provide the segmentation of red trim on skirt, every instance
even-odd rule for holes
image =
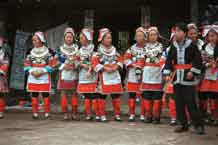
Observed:
[[[28,83],[27,86],[27,91],[30,92],[50,92],[51,87],[50,83],[46,84],[38,84]]]
[[[95,83],[91,83],[89,84],[78,84],[78,85],[77,89],[78,93],[96,93],[97,91],[97,84]]]
[[[147,90],[151,90],[154,91],[152,90],[161,91],[162,89],[162,84],[150,84],[142,83],[140,87],[140,90],[144,91]]]
[[[103,82],[103,78],[101,73],[100,76],[100,80],[101,84],[100,82],[101,92],[103,94],[118,94],[123,93],[123,90],[121,82],[120,84],[110,85],[104,85]]]
[[[139,92],[139,88],[140,84],[138,83],[127,82],[126,89],[127,92]]]
[[[218,80],[205,80],[207,79],[203,80],[200,86],[200,92],[218,92]]]

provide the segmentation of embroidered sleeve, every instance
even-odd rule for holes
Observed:
[[[31,64],[32,66],[31,57],[30,55],[27,55],[26,59],[24,61],[24,71],[26,72],[30,72],[28,71],[32,68]]]
[[[124,64],[127,68],[128,67],[134,62],[131,60],[132,56],[130,50],[128,49],[124,55]]]
[[[99,55],[97,53],[93,54],[93,55],[91,59],[91,63],[92,67],[95,72],[98,72],[102,70],[104,66],[100,63],[99,59]]]
[[[122,70],[123,67],[123,57],[119,54],[117,54],[117,62],[118,60],[117,64]]]
[[[5,75],[7,74],[9,67],[9,59],[7,53],[4,57],[4,60],[1,61],[0,72]]]

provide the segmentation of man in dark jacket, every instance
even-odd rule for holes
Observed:
[[[183,23],[176,24],[176,41],[171,45],[165,67],[163,72],[166,77],[166,81],[173,81],[174,86],[175,98],[176,104],[177,118],[180,124],[174,131],[178,133],[188,131],[188,124],[187,117],[185,111],[186,106],[187,108],[194,126],[194,132],[198,134],[204,134],[204,126],[202,121],[200,117],[200,113],[197,106],[196,99],[196,92],[197,94],[196,87],[199,82],[198,77],[201,73],[201,69],[202,65],[201,55],[196,45],[192,43],[192,41],[186,38],[187,29],[187,25]],[[169,75],[174,76],[170,79]]]

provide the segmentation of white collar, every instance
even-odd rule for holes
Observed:
[[[71,46],[64,44],[60,47],[60,51],[65,55],[75,55],[78,51],[78,45],[74,44],[70,45]]]
[[[86,46],[81,46],[79,52],[80,50],[80,54],[88,54],[92,53],[94,49],[94,45],[92,44],[90,44]]]
[[[112,56],[116,55],[116,49],[113,45],[109,48],[106,48],[104,45],[100,44],[99,47],[99,51],[103,54],[108,56]]]
[[[186,48],[193,42],[189,39],[186,39],[183,45],[182,44],[182,48]],[[174,41],[173,44],[177,49],[180,49],[180,47],[177,41]]]
[[[31,55],[35,57],[42,57],[48,54],[49,52],[48,48],[45,46],[43,46],[39,48],[33,48],[31,51]]]

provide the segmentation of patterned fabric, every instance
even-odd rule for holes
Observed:
[[[78,93],[93,93],[97,92],[97,74],[92,68],[91,61],[91,57],[93,53],[94,47],[94,45],[92,44],[90,44],[86,47],[82,46],[79,51],[79,54],[80,64],[85,64],[89,66],[89,68],[88,70],[80,67],[79,70],[79,78],[78,85],[77,89]]]
[[[57,52],[59,59],[59,74],[58,85],[58,89],[76,89],[78,77],[78,73],[77,71],[79,64],[79,55],[78,57],[79,52],[78,45],[74,44],[73,44],[70,46],[63,44],[57,51]],[[64,68],[66,65],[75,67],[71,70],[65,70]]]
[[[9,91],[8,89],[8,85],[7,74],[9,66],[9,61],[8,54],[7,54],[5,49],[3,48],[5,47],[0,47],[0,91],[1,93],[5,93]]]
[[[160,91],[162,88],[162,66],[161,59],[163,48],[161,43],[157,42],[153,44],[149,43],[145,46],[145,54],[144,58],[145,60],[145,64],[143,68],[142,81],[140,88],[143,91]]]
[[[115,47],[113,46],[109,47],[111,48],[105,48],[101,43],[98,48],[98,52],[93,55],[92,61],[92,65],[94,69],[99,75],[100,83],[98,88],[101,93],[105,94],[109,94],[122,93],[122,88],[121,77],[119,71],[119,70],[109,73],[104,71],[103,68],[106,67],[112,67],[116,65],[118,65],[121,69],[123,66],[123,62],[122,58],[118,52],[117,52]]]
[[[27,91],[32,92],[50,92],[51,86],[50,74],[53,70],[53,69],[57,64],[57,56],[54,56],[52,52],[53,51],[49,49],[45,46],[40,47],[42,48],[33,48],[30,52],[30,54],[28,54],[24,63],[24,71],[28,72],[27,87]],[[45,73],[41,76],[36,78],[32,73]]]

